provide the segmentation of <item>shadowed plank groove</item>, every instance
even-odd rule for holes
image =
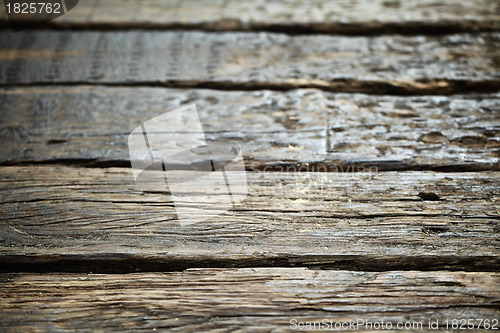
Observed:
[[[410,325],[416,331],[429,328],[429,319],[440,329],[446,329],[446,318],[451,331],[451,318],[472,319],[476,329],[480,318],[498,327],[500,293],[498,287],[500,280],[500,273],[392,271],[380,273],[353,271],[315,271],[302,268],[255,268],[251,269],[191,269],[183,272],[167,273],[146,273],[121,275],[69,274],[0,274],[0,320],[5,333],[23,330],[26,332],[92,330],[120,331],[124,329],[150,332],[154,329],[168,329],[172,331],[197,332],[210,329],[223,331],[252,330],[293,331],[290,323],[347,323],[359,320],[390,323],[395,329],[399,323]],[[360,322],[353,330],[371,329]],[[347,325],[343,331],[353,331]]]
[[[248,197],[228,212],[189,226],[179,226],[168,190],[147,192],[136,189],[130,169],[93,169],[62,167],[2,167],[0,187],[0,260],[3,270],[50,270],[103,272],[143,270],[174,270],[189,267],[309,266],[375,270],[400,269],[436,269],[497,271],[500,267],[498,194],[500,178],[498,172],[466,173],[398,172],[373,173],[248,173]],[[210,176],[199,187],[209,186]],[[233,190],[233,194],[244,190],[240,187]]]
[[[500,134],[500,104],[498,94],[486,95],[402,97],[353,94],[335,94],[313,89],[299,89],[286,92],[258,91],[253,92],[151,88],[113,88],[98,86],[73,87],[0,88],[0,108],[3,113],[0,123],[0,163],[51,162],[81,164],[129,166],[127,138],[131,131],[145,121],[171,110],[191,104],[196,105],[208,142],[221,141],[240,147],[244,155],[247,168],[271,171],[303,170],[326,171],[352,171],[352,168],[386,170],[424,169],[448,171],[499,170]],[[175,161],[181,165],[186,161]]]
[[[0,84],[79,84],[83,83],[157,85],[180,87],[200,87],[235,90],[256,89],[276,89],[280,90],[303,87],[318,88],[340,92],[358,92],[404,94],[442,94],[498,91],[498,65],[499,33],[463,34],[439,36],[402,36],[354,37],[319,35],[299,36],[271,33],[210,33],[195,31],[133,31],[103,32],[31,31],[14,34],[8,31],[0,32]]]
[[[125,29],[138,28],[169,29],[198,29],[219,31],[238,30],[256,30],[279,31],[295,33],[308,33],[315,32],[349,34],[412,33],[440,33],[470,31],[495,30],[500,28],[497,2],[487,0],[445,1],[422,0],[389,1],[381,0],[323,1],[319,0],[307,1],[296,0],[278,1],[261,0],[251,1],[235,1],[213,0],[200,2],[193,0],[173,1],[151,0],[132,1],[114,0],[102,0],[100,1],[82,1],[69,13],[51,22],[49,26],[55,27],[92,29],[99,28]],[[2,12],[1,20],[6,23],[5,12]]]

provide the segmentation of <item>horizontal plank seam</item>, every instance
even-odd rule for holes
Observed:
[[[285,24],[262,24],[251,26],[247,28],[220,27],[208,26],[202,24],[148,23],[141,22],[136,24],[132,23],[71,23],[65,22],[61,24],[56,21],[51,21],[36,29],[46,31],[63,31],[67,32],[96,31],[112,32],[132,30],[139,31],[157,31],[161,32],[170,31],[185,31],[211,33],[223,33],[227,32],[248,33],[256,33],[261,32],[286,34],[292,36],[323,35],[352,36],[381,36],[385,35],[390,36],[394,35],[413,36],[418,35],[441,36],[459,33],[472,33],[495,32],[500,31],[498,27],[478,27],[472,28],[458,24],[444,24],[440,23],[434,24],[418,23],[415,25],[404,23],[382,23],[377,26],[352,23],[350,24],[321,24],[317,25],[312,23],[289,25]],[[0,32],[10,30],[10,26],[4,21],[0,23]],[[471,26],[479,21],[470,21]]]
[[[93,273],[112,274],[156,272],[181,272],[189,269],[212,268],[256,268],[260,267],[283,268],[297,268],[302,267],[314,270],[347,270],[373,272],[384,272],[396,270],[405,271],[439,271],[498,272],[500,268],[500,259],[493,255],[485,258],[450,256],[436,256],[425,258],[421,256],[405,256],[381,258],[376,256],[360,255],[338,255],[331,258],[326,257],[317,263],[311,263],[306,261],[318,261],[318,258],[310,258],[291,255],[284,255],[267,258],[215,259],[197,259],[181,258],[177,260],[168,258],[159,259],[143,258],[138,258],[138,255],[116,254],[111,258],[105,254],[100,258],[98,253],[89,258],[83,258],[71,259],[77,255],[28,256],[20,255],[0,255],[0,273],[15,273],[19,272],[42,273]],[[402,258],[405,262],[399,262]]]
[[[315,89],[335,93],[361,93],[369,95],[408,96],[419,96],[423,95],[436,96],[443,96],[480,94],[496,93],[500,92],[500,80],[456,80],[444,79],[438,82],[447,84],[443,85],[431,85],[439,81],[433,80],[428,81],[422,80],[415,80],[416,85],[399,86],[397,80],[389,81],[375,81],[351,79],[343,80],[325,80],[324,85],[311,83],[299,84],[285,82],[281,83],[230,82],[208,82],[196,83],[185,81],[175,81],[171,80],[161,81],[119,82],[104,82],[94,83],[90,81],[65,81],[51,82],[35,81],[27,83],[0,83],[0,88],[21,88],[55,86],[60,87],[97,86],[117,88],[128,88],[132,87],[147,88],[195,89],[207,89],[223,91],[250,91],[267,90],[285,92],[297,89]],[[417,87],[419,85],[429,83],[430,87]]]
[[[54,165],[69,166],[89,168],[131,168],[130,160],[108,160],[100,158],[94,159],[89,159],[69,158],[67,159],[29,160],[13,160],[0,163],[0,167],[25,166],[33,166]],[[399,165],[395,166],[388,164],[385,166],[383,162],[373,162],[371,166],[377,166],[377,172],[412,171],[424,171],[447,172],[451,173],[458,172],[473,172],[500,171],[500,163],[482,163],[458,165]],[[369,162],[353,162],[337,163],[321,162],[320,164],[325,167],[320,169],[322,172],[341,173],[361,173],[366,172],[366,167],[370,167]],[[301,165],[307,161],[302,161],[295,163],[286,163],[275,165],[264,164],[260,166],[246,168],[246,172],[288,172],[288,167],[301,166],[300,168],[291,168],[300,172],[315,172],[319,170],[315,162],[311,163],[311,169],[307,169]],[[344,165],[344,168],[339,170],[336,166]],[[186,169],[183,165],[179,170]],[[293,170],[288,173],[294,173]],[[175,168],[170,169],[175,170]]]

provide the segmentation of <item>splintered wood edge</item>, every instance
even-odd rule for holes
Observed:
[[[139,270],[167,271],[197,267],[299,266],[372,270],[403,269],[442,269],[476,271],[497,271],[500,267],[498,244],[498,199],[499,177],[497,172],[468,173],[388,172],[375,174],[305,173],[247,173],[248,186],[246,199],[219,215],[212,213],[213,209],[200,211],[193,205],[192,215],[205,219],[190,225],[180,225],[168,188],[143,191],[135,185],[130,169],[92,169],[51,166],[32,166],[28,167],[1,167],[0,195],[2,216],[0,259],[3,271],[68,271],[121,272]],[[210,190],[210,182],[218,176],[210,174],[198,188]],[[233,195],[243,194],[246,188],[236,187]]]
[[[432,272],[410,271],[366,272],[358,271],[320,271],[301,268],[268,268],[256,267],[244,269],[192,269],[181,272],[100,275],[94,274],[0,274],[0,320],[4,330],[74,330],[97,329],[116,330],[126,328],[136,331],[150,331],[154,328],[163,329],[197,331],[209,329],[269,329],[291,331],[299,323],[343,322],[365,320],[358,329],[365,329],[366,322],[412,323],[417,325],[414,329],[428,329],[430,321],[440,329],[446,329],[446,319],[451,330],[452,319],[471,319],[477,327],[479,318],[488,321],[490,326],[499,318],[500,312],[498,308],[500,274],[480,272],[471,273],[438,271]]]

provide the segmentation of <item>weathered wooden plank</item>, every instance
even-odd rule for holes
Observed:
[[[209,330],[228,331],[297,331],[299,321],[304,329],[307,323],[317,323],[316,330],[328,328],[319,324],[346,323],[342,331],[354,331],[376,330],[383,321],[395,330],[399,325],[415,331],[429,330],[429,321],[437,325],[431,328],[451,331],[452,319],[471,319],[477,329],[479,324],[483,327],[498,327],[500,292],[500,273],[392,271],[383,273],[351,271],[316,271],[303,268],[249,268],[245,269],[191,269],[183,272],[100,275],[92,274],[0,274],[0,324],[3,332],[73,331],[92,330],[105,331],[132,330],[136,332],[162,330],[196,332]],[[349,321],[360,326],[349,326]]]
[[[205,87],[229,89],[239,89],[313,87],[344,92],[361,92],[403,94],[440,94],[462,92],[498,92],[498,67],[499,33],[464,34],[439,36],[402,36],[352,37],[322,35],[298,36],[270,33],[210,33],[195,31],[160,32],[156,31],[78,32],[34,31],[15,34],[5,31],[0,34],[0,82],[6,84],[30,84],[53,83],[159,84],[180,87]]]
[[[378,0],[328,1],[315,0],[311,1],[292,0],[282,1],[258,0],[254,1],[235,1],[213,0],[200,2],[195,0],[172,1],[150,0],[134,1],[112,0],[82,1],[70,13],[51,22],[51,26],[69,28],[143,28],[170,29],[174,28],[224,31],[231,30],[264,30],[294,32],[326,32],[330,33],[369,34],[392,32],[399,33],[441,33],[453,31],[474,31],[500,29],[500,17],[498,13],[498,4],[488,0],[445,1],[422,0],[389,1]],[[2,11],[2,23],[7,23],[5,12]]]
[[[58,166],[28,167],[2,167],[0,187],[0,255],[1,269],[5,271],[26,270],[100,271],[165,270],[204,266],[227,267],[281,265],[300,265],[373,270],[396,269],[457,269],[494,271],[500,268],[498,204],[500,176],[498,172],[466,173],[399,172],[373,173],[248,173],[248,197],[230,211],[202,222],[185,226],[179,225],[168,190],[142,191],[135,186],[130,168],[75,168]],[[210,183],[209,177],[199,187]]]
[[[223,141],[242,148],[247,169],[286,171],[288,167],[326,171],[346,171],[348,166],[375,168],[380,170],[423,169],[452,170],[499,170],[500,142],[500,104],[498,94],[488,95],[396,97],[353,94],[335,94],[311,89],[283,92],[257,91],[253,92],[151,88],[118,88],[81,86],[77,87],[52,87],[12,88],[0,90],[0,136],[2,143],[0,150],[0,163],[44,161],[76,162],[125,166],[129,164],[127,137],[134,128],[149,119],[188,104],[196,104],[208,142]]]

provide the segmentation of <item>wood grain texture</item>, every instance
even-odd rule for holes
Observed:
[[[50,23],[51,27],[78,28],[112,28],[119,29],[142,28],[169,29],[197,29],[221,31],[236,30],[263,30],[293,32],[319,32],[353,34],[406,33],[443,33],[450,32],[492,30],[500,28],[499,6],[495,1],[483,0],[456,1],[452,0],[437,1],[431,0],[394,0],[390,1],[380,0],[326,1],[317,0],[309,1],[294,0],[280,1],[261,0],[251,1],[235,1],[211,0],[202,2],[193,0],[173,1],[149,0],[134,1],[114,0],[102,0],[98,1],[80,1],[77,7],[67,14]],[[2,11],[2,24],[7,23],[5,12]]]
[[[426,169],[439,170],[499,170],[500,132],[500,108],[499,95],[431,96],[404,97],[351,94],[335,94],[312,89],[302,89],[285,92],[259,91],[254,92],[149,88],[120,88],[82,86],[78,87],[41,87],[0,89],[0,108],[2,115],[0,122],[0,163],[44,162],[43,161],[123,166],[129,165],[128,136],[133,129],[149,119],[180,107],[195,103],[209,142],[222,141],[242,148],[247,169],[286,171],[290,167],[303,170],[328,171],[345,171],[349,168],[375,168],[382,170]]]
[[[251,268],[245,269],[191,269],[183,272],[112,275],[78,274],[0,274],[0,297],[2,332],[79,331],[115,331],[132,330],[136,332],[167,331],[197,332],[210,330],[219,332],[254,331],[293,332],[290,321],[320,323],[325,319],[326,323],[364,320],[372,323],[389,322],[396,327],[397,323],[417,324],[414,331],[428,330],[428,320],[439,321],[439,329],[446,329],[445,320],[453,318],[498,320],[500,313],[498,306],[500,299],[500,273],[392,271],[380,273],[353,271],[316,271],[303,268]],[[356,331],[364,331],[371,326],[360,325]],[[344,331],[354,331],[348,327]]]
[[[445,94],[461,92],[498,92],[498,68],[499,33],[461,34],[438,36],[401,36],[355,37],[320,35],[295,36],[273,33],[209,33],[197,31],[134,31],[100,32],[29,31],[15,34],[5,31],[0,33],[0,84],[48,84],[61,83],[144,84],[183,87],[204,87],[233,90],[266,88],[281,89],[308,87],[344,92],[359,92],[405,94]]]
[[[103,272],[145,270],[165,271],[193,267],[311,266],[374,270],[401,269],[448,269],[496,271],[500,268],[499,235],[499,172],[468,173],[399,172],[369,173],[248,173],[248,197],[228,212],[189,226],[179,226],[168,189],[153,191],[142,191],[135,186],[130,169],[114,168],[104,169],[52,166],[2,167],[0,187],[0,260],[3,270],[50,270]],[[198,186],[209,186],[210,178]]]
[[[15,33],[0,31],[0,259],[0,332],[165,331],[290,331],[290,319],[306,322],[361,320],[418,323],[425,329],[430,320],[438,320],[443,330],[446,319],[500,319],[500,111],[499,93],[500,5],[492,0],[455,0],[241,1],[82,0],[74,10],[44,26],[53,29]],[[248,196],[226,213],[216,215],[217,204],[202,212],[208,220],[190,225],[179,225],[169,188],[159,181],[154,190],[142,190],[134,183],[128,159],[127,135],[138,125],[165,112],[196,103],[209,143],[221,141],[242,148],[248,171]],[[201,189],[211,189],[212,174],[197,185]],[[233,194],[243,194],[244,187],[231,188]],[[172,161],[176,169],[187,166],[181,161]],[[7,21],[2,10],[0,24],[3,29]],[[199,203],[185,203],[194,212]]]

